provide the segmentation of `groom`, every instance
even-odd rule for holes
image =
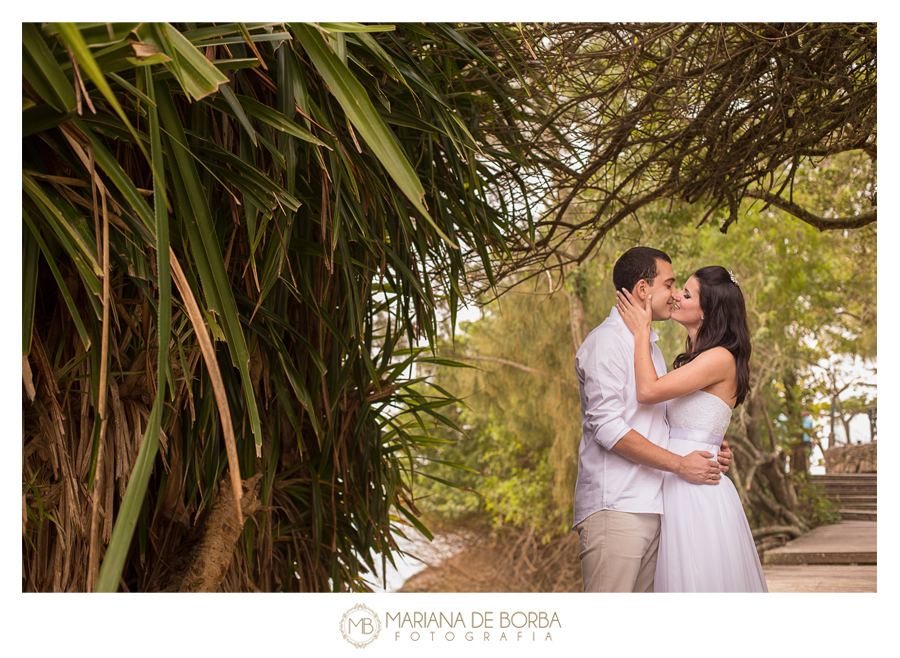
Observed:
[[[607,319],[590,333],[576,353],[575,365],[579,383],[583,431],[580,447],[574,507],[584,588],[585,592],[652,592],[660,533],[660,516],[663,512],[662,471],[672,472],[692,483],[715,485],[734,458],[724,441],[717,461],[711,461],[712,453],[696,451],[682,457],[667,451],[668,427],[665,417],[666,404],[644,405],[637,402],[634,369],[634,338],[614,307]],[[669,256],[660,250],[637,246],[624,253],[614,265],[613,280],[616,290],[627,289],[642,304],[650,295],[653,321],[668,321],[675,292],[675,277]],[[666,363],[656,343],[658,335],[651,329],[651,356],[659,377],[666,373]]]

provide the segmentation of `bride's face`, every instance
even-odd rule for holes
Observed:
[[[696,278],[692,277],[685,283],[684,288],[679,292],[675,292],[671,318],[683,325],[688,326],[694,325],[699,326],[702,322],[703,313],[700,307],[700,296],[699,283]]]

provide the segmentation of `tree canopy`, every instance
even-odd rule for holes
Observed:
[[[802,166],[839,153],[860,152],[874,162],[877,155],[877,119],[876,27],[872,24],[741,24],[689,23],[643,24],[558,23],[541,25],[542,39],[525,74],[535,85],[523,84],[517,95],[524,108],[534,167],[528,174],[537,182],[529,190],[542,196],[531,241],[519,241],[511,248],[515,257],[502,272],[529,266],[540,270],[584,262],[613,228],[658,199],[679,200],[701,207],[694,222],[717,221],[724,232],[739,218],[743,201],[776,207],[821,230],[859,228],[877,219],[875,190],[862,188],[859,203],[843,215],[833,215],[828,204],[804,204],[795,195],[796,175]],[[569,240],[586,235],[590,237],[573,253]]]

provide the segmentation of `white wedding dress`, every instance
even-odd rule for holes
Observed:
[[[654,588],[655,592],[767,592],[767,586],[748,522],[737,492],[730,479],[723,475],[718,485],[694,485],[671,473],[665,473],[663,487],[664,508]],[[668,450],[682,456],[700,449],[716,454],[730,423],[732,410],[722,399],[704,391],[696,391],[668,402],[667,415],[670,430]]]

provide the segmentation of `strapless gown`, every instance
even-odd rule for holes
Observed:
[[[658,592],[767,592],[767,586],[748,522],[738,494],[731,480],[724,475],[717,486],[691,484],[671,473],[665,473],[663,485],[664,508],[654,589]],[[697,391],[667,402],[667,418],[670,428],[668,449],[681,456],[700,449],[716,455],[731,420],[732,409],[717,396],[703,391]]]

